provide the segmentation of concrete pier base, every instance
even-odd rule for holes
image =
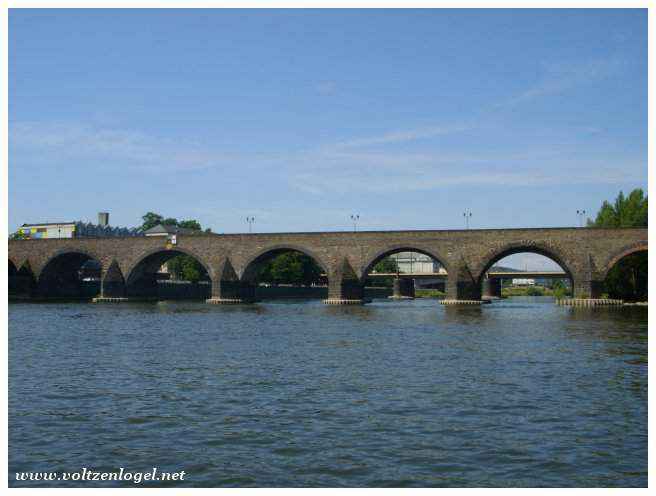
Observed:
[[[368,302],[367,300],[363,299],[342,299],[331,298],[323,300],[323,303],[329,305],[361,305]]]
[[[481,300],[468,300],[448,299],[442,299],[439,304],[446,305],[479,305],[487,303],[491,303],[489,301]]]
[[[212,298],[205,300],[207,304],[225,305],[245,304],[254,303],[254,300],[250,300],[239,298]]]
[[[415,287],[413,279],[406,278],[396,277],[393,282],[393,295],[389,298],[402,300],[403,299],[414,299],[415,295]]]
[[[94,303],[118,303],[131,301],[135,301],[136,300],[124,297],[106,297],[100,296],[92,299],[93,304]]]
[[[564,298],[556,300],[556,304],[563,306],[589,307],[602,306],[623,306],[623,300],[617,299],[608,299],[586,298]]]

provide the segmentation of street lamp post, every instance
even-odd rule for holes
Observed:
[[[576,212],[579,219],[579,227],[583,227],[584,218],[586,214],[586,211],[584,210],[577,210]]]
[[[350,218],[353,223],[353,231],[356,232],[357,230],[357,223],[360,217],[359,214],[354,214],[350,215]]]
[[[472,215],[471,211],[468,210],[463,213],[464,220],[465,218],[466,229],[469,229],[469,221],[472,216]]]
[[[252,225],[255,221],[255,217],[246,217],[246,220],[249,225],[249,233],[252,233]]]

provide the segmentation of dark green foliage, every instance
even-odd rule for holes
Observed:
[[[626,257],[619,261],[609,272],[605,281],[605,287],[609,297],[635,301],[646,300],[648,295],[647,286],[647,252],[639,252]],[[626,198],[621,191],[613,205],[606,201],[602,205],[594,222],[589,220],[588,225],[592,227],[648,227],[648,200],[641,189],[635,189]]]
[[[24,233],[20,230],[18,230],[10,235],[9,238],[10,239],[14,240],[25,239],[25,237]]]
[[[149,212],[142,216],[143,222],[141,228],[145,231],[157,225],[162,223],[163,217],[160,215],[153,212]]]
[[[568,291],[566,285],[560,280],[556,280],[553,284],[552,289],[553,295],[556,299],[560,299],[563,298],[568,295]]]
[[[398,269],[398,265],[395,259],[391,257],[384,258],[374,265],[373,271],[379,273],[397,273]]]
[[[177,223],[178,227],[189,229],[197,230],[200,231],[202,230],[201,226],[199,222],[195,220],[184,220]]]
[[[170,273],[174,279],[195,282],[208,279],[208,278],[205,268],[193,257],[186,255],[180,255],[167,262],[167,266]]]
[[[399,273],[397,261],[391,256],[389,256],[384,258],[375,264],[372,271],[378,273]],[[393,283],[394,277],[377,277],[373,278],[368,278],[366,282],[366,286],[381,287],[392,287]]]
[[[634,189],[626,198],[622,191],[611,205],[608,201],[604,201],[596,217],[595,221],[588,219],[588,226],[593,227],[607,227],[611,228],[624,227],[648,227],[648,200],[642,189]]]
[[[540,287],[533,286],[529,286],[526,292],[527,296],[543,296],[544,292],[544,290]]]
[[[623,258],[609,271],[605,281],[605,288],[610,298],[615,298],[630,301],[646,301],[648,298],[648,261],[647,251],[632,254]]]
[[[320,282],[322,270],[318,264],[310,257],[302,253],[293,251],[289,251],[280,254],[265,262],[260,269],[258,276],[258,281],[273,284],[301,284],[306,286]]]

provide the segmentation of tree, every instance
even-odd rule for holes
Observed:
[[[400,273],[396,259],[389,256],[384,258],[375,264],[372,271],[378,273],[385,273],[392,274]],[[395,278],[391,276],[382,278],[378,277],[374,278],[367,278],[366,283],[368,285],[380,287],[392,287],[394,279]]]
[[[308,286],[312,284],[320,281],[322,271],[319,265],[310,257],[302,253],[293,251],[289,251],[280,254],[271,259],[262,266],[258,274],[259,281],[275,284],[300,284]]]
[[[645,252],[640,252],[621,259],[609,272],[605,281],[606,290],[610,297],[631,300],[642,300],[647,298],[647,256]],[[635,189],[626,198],[621,191],[613,204],[604,201],[594,221],[588,219],[588,227],[648,227],[648,200],[642,189]]]
[[[201,231],[202,231],[202,228],[200,224],[197,220],[184,220],[177,223],[177,227]]]
[[[9,239],[16,240],[25,239],[26,237],[22,230],[19,230],[15,232],[11,234],[10,233]]]
[[[397,262],[394,258],[390,257],[384,258],[374,265],[373,270],[378,273],[398,273],[398,266]]]
[[[553,295],[556,299],[560,299],[564,297],[568,294],[567,288],[562,280],[557,280],[553,283],[552,288],[552,293]]]
[[[626,198],[621,190],[613,205],[606,201],[604,201],[596,217],[595,222],[588,218],[588,226],[593,227],[606,227],[610,228],[629,227],[648,227],[648,199],[644,195],[643,190],[638,188],[633,190]]]
[[[163,219],[161,215],[153,212],[149,212],[142,216],[143,222],[141,227],[143,231],[145,231],[162,223]]]

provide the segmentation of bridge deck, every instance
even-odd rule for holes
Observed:
[[[524,272],[488,272],[488,277],[505,279],[526,278],[552,278],[557,279],[570,277],[567,273],[560,271],[528,271]],[[418,279],[425,278],[438,278],[445,279],[449,276],[445,273],[429,273],[423,272],[421,273],[372,273],[368,274],[368,277],[391,277],[412,278]]]

